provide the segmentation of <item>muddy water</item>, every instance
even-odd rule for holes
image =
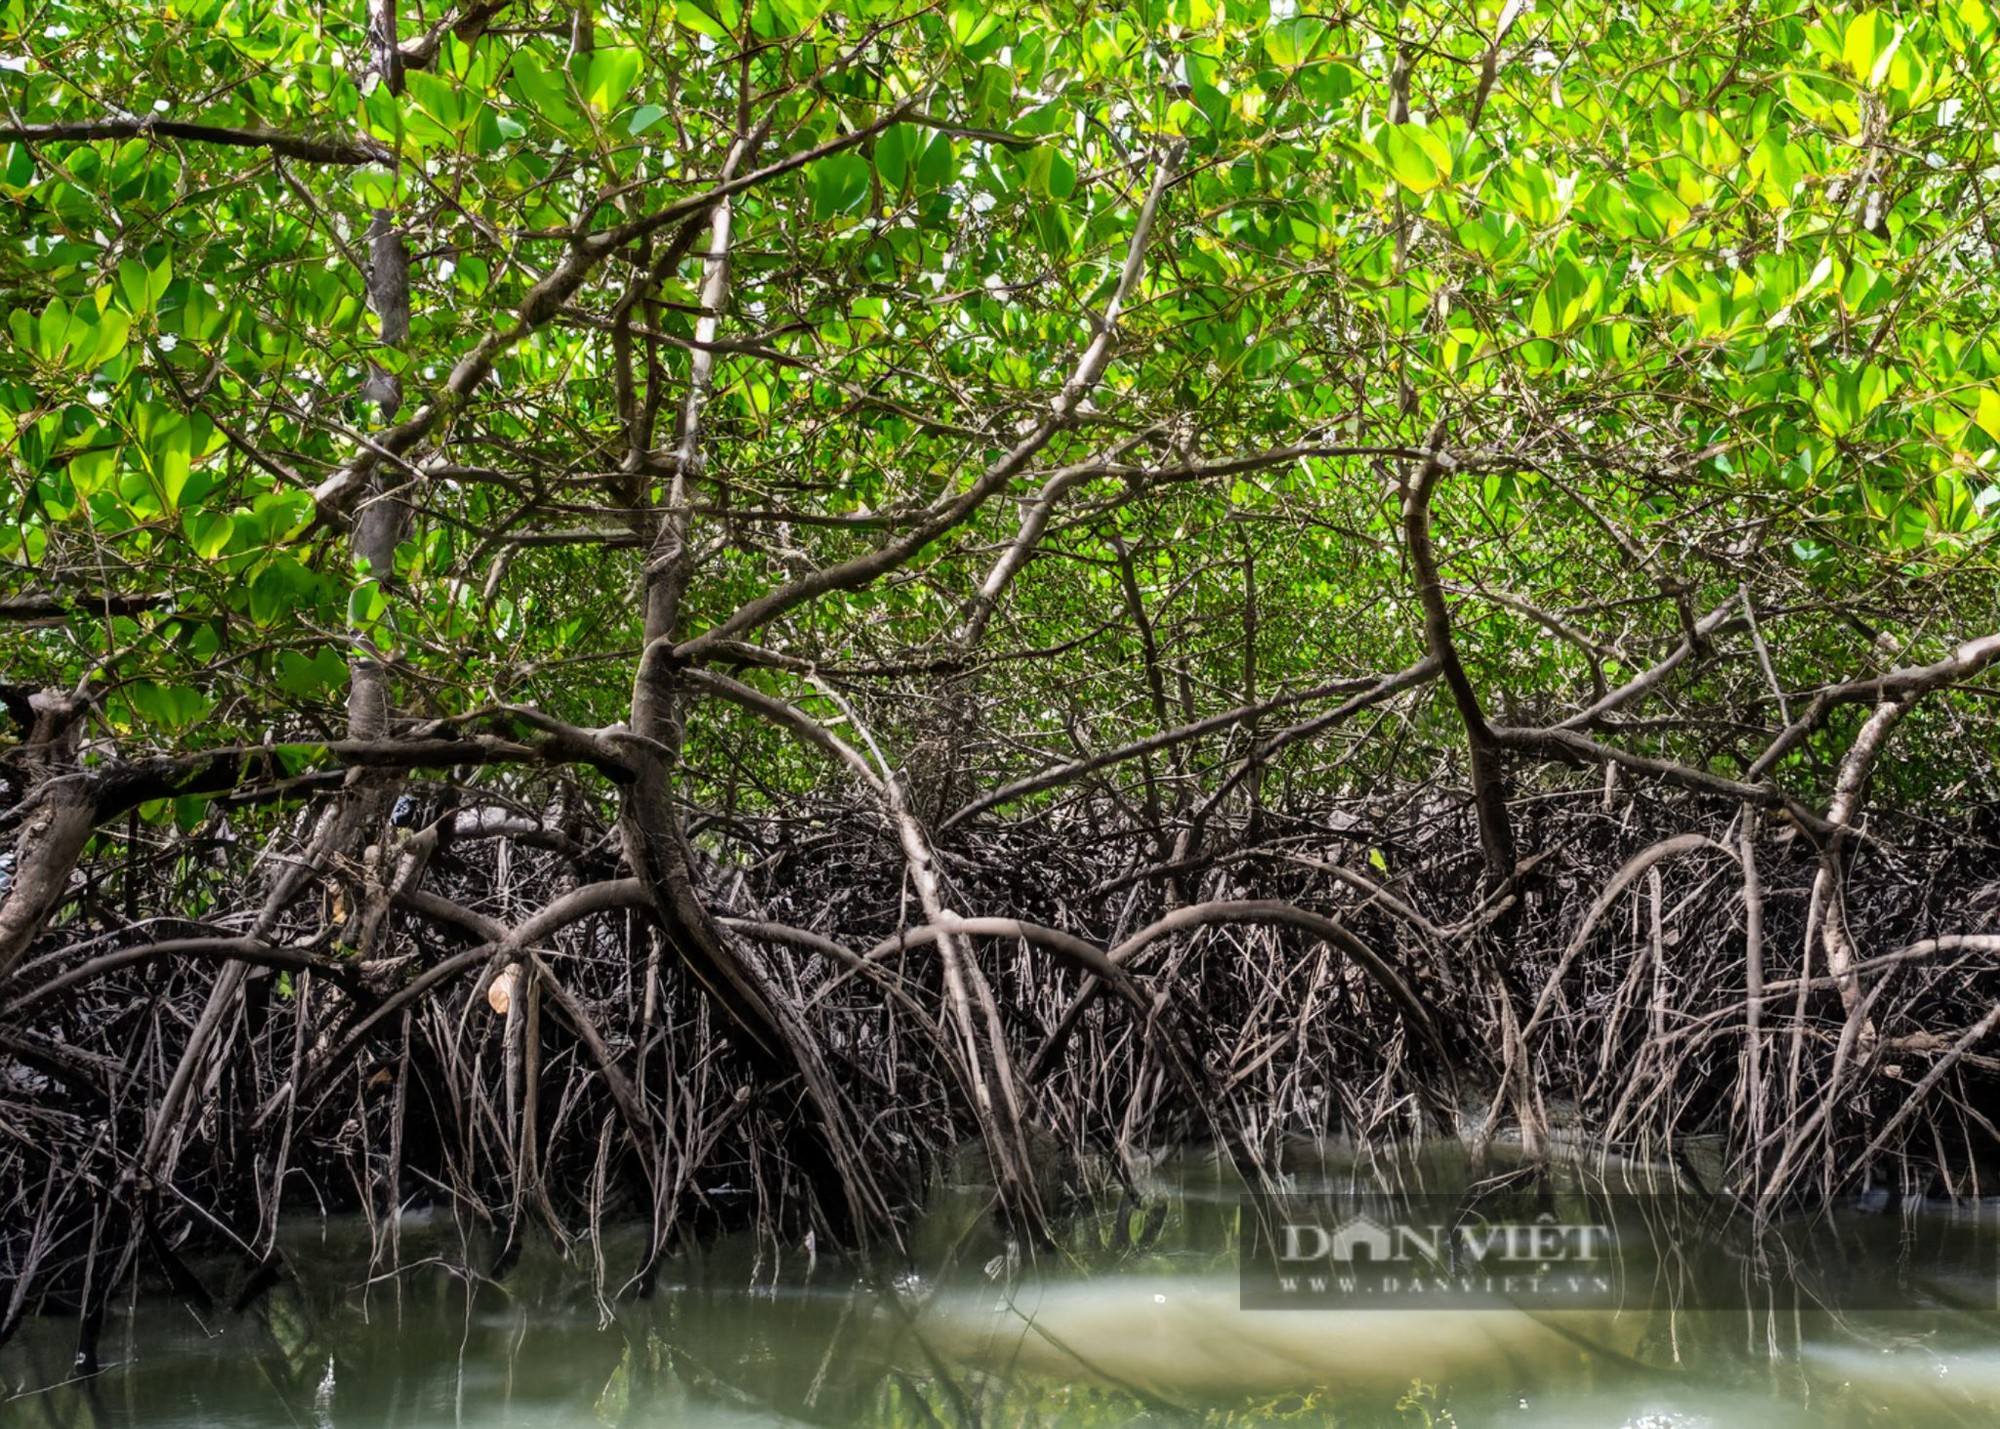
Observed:
[[[0,1355],[0,1425],[406,1427],[933,1424],[1500,1425],[1649,1429],[2000,1425],[2000,1312],[1994,1311],[2000,1206],[1898,1206],[1851,1213],[1845,1265],[1815,1284],[1839,1291],[1840,1275],[1875,1276],[1858,1306],[1756,1313],[1745,1304],[1670,1311],[1240,1309],[1237,1265],[1240,1188],[1211,1166],[1190,1161],[1077,1215],[1060,1251],[1026,1257],[985,1221],[975,1187],[942,1194],[913,1237],[910,1269],[867,1272],[802,1247],[730,1239],[673,1260],[649,1301],[621,1297],[591,1276],[589,1245],[532,1255],[500,1284],[462,1273],[485,1248],[439,1217],[410,1216],[401,1229],[402,1272],[390,1274],[384,1246],[362,1224],[315,1225],[286,1244],[290,1276],[242,1313],[196,1310],[145,1294],[121,1307],[104,1335],[105,1372],[86,1382],[69,1379],[70,1326],[34,1321]],[[1882,1292],[1880,1266],[1919,1240],[1947,1252]],[[1294,1184],[1330,1186],[1357,1174],[1352,1161],[1306,1168]],[[606,1236],[606,1264],[630,1265],[637,1239]]]

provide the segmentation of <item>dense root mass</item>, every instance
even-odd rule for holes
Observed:
[[[1058,1217],[1080,1174],[1189,1139],[1219,1141],[1250,1169],[1275,1166],[1289,1138],[1441,1130],[1542,1142],[1553,1124],[1589,1145],[1670,1156],[1747,1195],[1819,1194],[1851,1183],[1858,1169],[1933,1193],[1977,1193],[1995,1147],[1988,1113],[2000,1069],[1979,1042],[2000,994],[1992,927],[2000,863],[1984,840],[1894,819],[1879,821],[1843,882],[1855,1004],[1810,933],[1819,857],[1795,827],[1698,800],[1556,786],[1515,805],[1523,843],[1540,851],[1511,885],[1484,899],[1465,801],[1433,788],[1293,814],[1266,808],[1260,834],[1217,824],[1211,853],[1165,861],[1097,799],[1007,827],[970,827],[936,847],[941,882],[967,915],[916,921],[898,842],[879,811],[802,799],[785,817],[715,817],[700,866],[702,894],[789,1027],[819,1050],[853,1132],[855,1161],[828,1160],[811,1096],[719,1037],[710,1003],[602,850],[608,827],[578,800],[441,812],[401,794],[378,864],[434,838],[430,879],[378,910],[303,895],[261,939],[221,936],[210,920],[122,910],[204,905],[249,876],[251,859],[224,831],[201,848],[137,849],[78,892],[76,912],[23,963],[6,1009],[6,1260],[13,1316],[53,1303],[92,1310],[134,1269],[202,1294],[177,1252],[187,1240],[240,1249],[251,1285],[284,1216],[359,1209],[392,1245],[399,1211],[433,1206],[484,1232],[505,1265],[532,1234],[588,1255],[606,1218],[649,1220],[657,1233],[646,1259],[607,1270],[635,1290],[672,1237],[754,1218],[792,1237],[815,1228],[892,1237],[941,1155],[969,1136],[1003,1136],[953,1031],[952,1000],[967,995],[1014,1104],[1031,1178],[1006,1211]],[[373,955],[360,956],[343,932],[370,915],[384,924]],[[1746,977],[1746,929],[1761,937],[1761,993]],[[1093,968],[1115,970],[1124,996],[1097,996]],[[955,982],[938,949],[947,936],[964,940]],[[849,1206],[887,1207],[886,1224],[856,1226]]]
[[[894,1257],[937,1161],[972,1149],[1014,1234],[1047,1237],[1081,1177],[1120,1176],[1161,1145],[1212,1143],[1254,1182],[1296,1137],[1435,1131],[1671,1155],[1764,1209],[1867,1179],[1955,1195],[1990,1184],[2000,1011],[1993,666],[2000,661],[2000,384],[1990,212],[2000,21],[1980,3],[1834,16],[1810,5],[1357,2],[1335,14],[1175,0],[1064,10],[1040,0],[408,5],[52,0],[0,8],[0,471],[0,1337],[39,1307],[77,1310],[87,1368],[106,1305],[143,1275],[201,1299],[190,1245],[233,1248],[255,1294],[287,1217],[358,1208],[394,1259],[401,1210],[426,1205],[484,1229],[498,1273],[538,1237],[593,1260],[609,1220],[646,1228],[606,1286],[642,1292],[676,1239],[734,1222]]]

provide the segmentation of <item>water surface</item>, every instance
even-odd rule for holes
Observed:
[[[1896,1299],[1842,1312],[1709,1308],[1692,1312],[1242,1311],[1236,1265],[1238,1185],[1198,1159],[1073,1215],[1061,1250],[1030,1258],[987,1221],[977,1187],[945,1192],[913,1234],[910,1262],[870,1272],[808,1248],[737,1236],[674,1258],[649,1300],[618,1295],[615,1270],[636,1260],[636,1233],[603,1238],[611,1280],[598,1284],[589,1243],[532,1253],[501,1282],[466,1273],[491,1247],[436,1216],[406,1219],[393,1272],[387,1248],[359,1221],[310,1225],[286,1242],[287,1277],[242,1313],[196,1311],[146,1293],[119,1307],[104,1335],[105,1372],[85,1382],[68,1375],[74,1328],[58,1320],[32,1321],[0,1355],[0,1425],[390,1429],[690,1425],[1093,1425],[1590,1426],[1594,1429],[1692,1429],[1696,1426],[1982,1426],[2000,1425],[2000,1317],[1993,1305],[1996,1207],[1902,1206],[1840,1227],[1858,1272],[1918,1238],[1946,1238],[1950,1262],[1901,1285]],[[1295,1183],[1325,1187],[1359,1175],[1351,1160],[1305,1167]]]

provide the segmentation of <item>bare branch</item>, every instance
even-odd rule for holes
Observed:
[[[691,663],[705,657],[716,644],[743,636],[790,610],[834,591],[861,589],[897,567],[922,548],[967,520],[1021,471],[1073,417],[1078,404],[1095,387],[1106,365],[1119,317],[1139,277],[1154,224],[1180,155],[1177,147],[1162,155],[1133,233],[1117,287],[1097,321],[1098,332],[1043,418],[958,498],[929,519],[874,552],[805,575],[745,604],[719,625],[669,651],[649,647],[647,659],[671,658],[678,663]]]
[[[172,139],[231,147],[263,149],[275,155],[304,162],[339,165],[394,164],[394,152],[372,140],[319,139],[267,130],[226,127],[152,117],[40,124],[0,125],[0,140],[30,144],[132,139]]]

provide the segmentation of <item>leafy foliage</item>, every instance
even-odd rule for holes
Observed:
[[[514,935],[582,899],[585,947],[656,931],[771,1085],[802,1086],[849,1191],[862,1156],[818,1051],[868,1038],[802,1030],[852,1010],[759,971],[731,901],[807,847],[848,880],[783,936],[815,968],[823,929],[902,937],[920,907],[939,948],[937,1083],[964,1095],[1011,1201],[1028,1200],[1028,1135],[1005,1115],[1014,1017],[1059,1054],[1091,993],[1041,1019],[990,995],[951,902],[1025,828],[1041,850],[1114,849],[1049,920],[1129,933],[1146,911],[1251,895],[1277,826],[1288,856],[1345,841],[1342,894],[1403,872],[1414,833],[1475,825],[1485,881],[1418,931],[1466,930],[1471,952],[1420,998],[1378,968],[1375,1016],[1407,1033],[1439,988],[1466,1010],[1513,998],[1532,960],[1501,956],[1535,869],[1543,808],[1615,807],[1615,771],[1726,810],[1747,850],[1762,809],[1808,835],[1816,865],[1799,971],[1823,933],[1851,1039],[1864,1032],[1841,893],[1863,798],[1976,822],[1997,794],[1983,673],[2000,655],[1990,544],[2000,516],[2000,336],[1993,331],[1997,12],[1984,0],[1937,5],[1364,1],[1327,13],[1286,0],[605,0],[468,0],[400,15],[391,0],[0,0],[0,462],[0,653],[7,706],[0,980],[39,939],[46,969],[145,924],[139,889],[163,867],[239,982],[244,928],[272,968],[410,981],[474,966],[425,942],[420,976],[393,949],[443,928],[518,961]],[[649,1058],[659,982],[634,992],[629,969],[601,1000],[648,1026],[586,1043],[639,1161],[655,1114],[617,1069]],[[461,819],[510,853],[444,869],[474,910],[420,888]],[[1805,1121],[1795,1039],[1789,1111],[1826,1146],[1777,1165],[1835,1165],[1839,1118]],[[248,830],[298,854],[286,874],[227,864]],[[344,1002],[342,1056],[383,1032]],[[516,878],[515,835],[564,870]],[[1830,1060],[1824,1106],[1845,1105],[1846,1052]],[[515,884],[547,896],[522,922]]]
[[[1061,438],[1077,457],[1147,432],[1208,456],[1307,441],[1416,446],[1441,416],[1454,443],[1522,450],[1520,467],[1443,498],[1475,579],[1552,591],[1595,573],[1570,501],[1538,468],[1580,469],[1580,493],[1672,564],[1753,557],[1823,590],[1920,579],[1977,553],[1994,520],[2000,357],[1988,318],[1991,13],[1983,4],[1878,9],[1508,6],[1506,14],[1363,8],[1340,19],[1195,0],[1114,10],[767,3],[605,11],[588,50],[528,22],[462,41],[446,26],[399,98],[361,72],[365,16],[290,5],[30,6],[7,6],[9,296],[0,362],[12,513],[0,552],[18,589],[157,594],[152,610],[14,640],[9,664],[55,682],[97,671],[119,737],[176,742],[211,709],[206,736],[232,740],[339,698],[343,640],[388,621],[413,701],[446,714],[499,689],[607,720],[610,691],[541,674],[630,646],[632,570],[600,475],[625,461],[617,310],[632,268],[606,260],[559,313],[529,325],[516,316],[565,251],[709,184],[748,114],[764,128],[758,163],[809,151],[910,104],[905,120],[745,192],[711,420],[714,552],[692,597],[688,629],[720,620],[792,560],[838,559],[964,482],[1054,390],[1114,277],[1147,163],[1168,135],[1189,145],[1150,269],[1091,417]],[[1098,484],[1079,553],[1114,529],[1151,544],[1178,526],[1281,520],[1299,544],[1267,550],[1262,591],[1311,633],[1317,607],[1394,586],[1391,510],[1362,460],[1307,457],[1173,499]],[[396,611],[315,514],[311,493],[367,440],[362,364],[387,359],[426,402],[469,349],[519,333],[408,476],[422,516],[398,555]],[[788,621],[786,644],[815,652],[861,621],[895,619],[913,645],[946,633],[976,565],[951,541],[920,557],[921,577],[839,596]],[[379,144],[383,163],[318,166],[268,150],[146,135],[62,143],[25,134],[126,116]],[[419,255],[408,349],[375,345],[358,244],[374,207],[388,208]],[[699,279],[683,262],[632,313],[666,392],[686,373]],[[1059,563],[1027,639],[1104,601],[1102,571]],[[1349,647],[1347,629],[1307,635],[1298,667],[1389,659],[1389,631]],[[1475,621],[1501,647],[1524,638],[1516,616],[1490,610]],[[597,520],[612,540],[522,547]],[[810,521],[777,538],[768,511]],[[1524,671],[1535,689],[1575,671]]]

